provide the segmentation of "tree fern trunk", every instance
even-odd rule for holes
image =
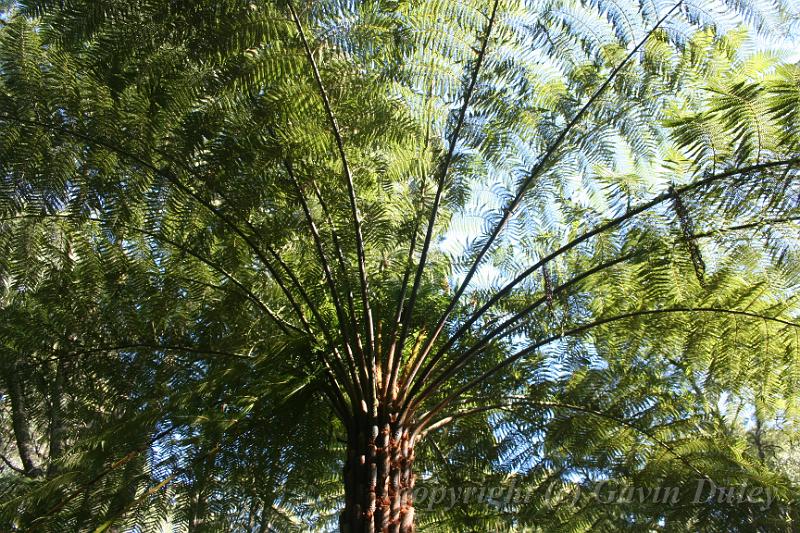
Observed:
[[[340,529],[342,533],[410,533],[415,531],[412,493],[414,484],[413,466],[414,454],[413,447],[409,440],[409,430],[394,422],[397,417],[386,409],[380,409],[377,417],[364,414],[356,422],[348,437],[347,455],[344,469],[345,507],[340,516]]]
[[[31,419],[28,410],[20,375],[21,371],[20,365],[16,364],[8,372],[6,378],[11,407],[11,415],[13,431],[17,444],[18,453],[26,476],[34,478],[42,475],[42,469],[37,465],[34,439],[30,423]]]

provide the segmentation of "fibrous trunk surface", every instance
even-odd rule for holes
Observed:
[[[340,516],[340,529],[342,533],[410,533],[415,531],[413,501],[412,495],[414,483],[412,468],[414,457],[413,445],[409,440],[409,430],[396,422],[398,416],[389,409],[380,408],[376,415],[363,414],[355,420],[354,426],[349,431],[347,453],[344,470],[345,492],[345,507]]]

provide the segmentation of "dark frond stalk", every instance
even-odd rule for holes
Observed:
[[[442,428],[458,419],[481,413],[497,410],[504,410],[520,404],[550,409],[564,409],[580,412],[612,421],[640,433],[654,442],[669,453],[702,478],[711,481],[710,477],[702,472],[683,455],[676,451],[671,445],[659,438],[650,431],[640,427],[634,423],[619,417],[587,407],[568,403],[549,401],[538,401],[519,396],[510,396],[507,403],[497,403],[489,405],[484,405],[472,409],[461,411],[445,417],[430,425],[420,436]]]
[[[337,395],[341,395],[341,391],[346,390],[354,402],[357,402],[359,387],[356,381],[347,380],[347,371],[344,367],[346,359],[340,354],[327,327],[316,306],[314,306],[305,290],[296,275],[273,249],[269,246],[268,249],[282,267],[298,290],[311,311],[329,348],[333,354],[333,361],[339,364],[333,365],[322,351],[319,352],[319,358],[326,370],[327,377],[334,384],[333,388]],[[311,328],[298,305],[296,311],[302,319],[304,327],[312,339]],[[335,376],[340,368],[343,374],[339,378],[345,387],[339,384]],[[347,354],[352,358],[349,345],[346,343]],[[340,402],[346,406],[347,402],[342,395]]]
[[[600,326],[611,323],[637,317],[679,313],[716,313],[737,316],[744,316],[770,322],[778,323],[800,329],[800,324],[775,317],[771,317],[747,311],[712,307],[669,307],[671,308],[641,310],[603,318],[587,323],[546,338],[535,343],[519,351],[498,363],[493,367],[460,387],[441,401],[422,417],[415,431],[418,435],[431,421],[438,414],[452,402],[460,397],[466,392],[487,380],[501,370],[516,362],[544,346],[564,338],[578,335]]]
[[[143,342],[126,342],[118,344],[80,349],[76,351],[55,355],[36,364],[46,364],[52,361],[62,363],[68,360],[75,360],[88,355],[136,349],[144,349],[156,351],[169,351],[211,356],[225,357],[231,359],[237,359],[245,361],[255,359],[252,354],[235,353],[199,347],[162,344],[155,344]],[[331,368],[326,358],[320,356],[320,362],[325,370],[329,382],[322,382],[323,386],[322,389],[341,418],[346,424],[349,418],[346,400],[340,391],[344,390],[335,377]]]
[[[348,307],[352,330],[355,336],[357,352],[364,354],[358,327],[358,321],[356,317],[354,298],[342,247],[334,222],[326,203],[319,188],[313,178],[310,181],[313,188],[315,196],[321,208],[326,219],[326,222],[330,228],[332,240],[340,270],[340,274],[344,283],[344,290],[346,294]]]
[[[361,295],[367,340],[367,345],[371,360],[371,367],[368,372],[370,391],[371,409],[374,415],[376,407],[376,386],[374,380],[376,373],[376,351],[374,341],[374,327],[372,313],[369,301],[369,288],[366,269],[366,258],[361,223],[361,217],[358,207],[354,184],[347,157],[342,136],[320,73],[307,39],[301,22],[290,0],[287,4],[310,65],[328,119],[332,130],[343,167],[343,172],[347,188],[356,241],[356,247],[361,288]]]
[[[328,332],[327,324],[319,313],[316,305],[314,305],[305,289],[295,273],[285,262],[277,251],[269,245],[266,245],[268,251],[285,273],[288,275],[291,282],[297,289],[302,299],[310,310],[312,315],[319,326],[321,332],[328,343],[333,345],[333,340],[329,331]],[[303,316],[301,308],[294,299],[282,280],[273,269],[267,266],[276,282],[286,296],[298,316]],[[304,317],[302,321],[304,325],[307,325],[306,329],[310,332],[310,326]]]
[[[499,0],[494,0],[488,21],[481,37],[481,42],[469,80],[463,97],[463,101],[452,133],[450,137],[448,150],[438,169],[438,175],[436,181],[436,190],[433,203],[427,225],[419,262],[416,271],[409,299],[403,313],[404,318],[401,333],[398,340],[397,354],[399,358],[402,353],[410,324],[410,318],[415,305],[433,234],[436,219],[444,191],[447,176],[480,73],[487,51],[491,34],[497,15]],[[426,355],[424,348],[417,359],[409,362],[409,373],[404,379],[404,386],[412,381]]]
[[[606,222],[587,232],[582,234],[541,259],[521,273],[497,292],[484,304],[470,316],[448,340],[426,366],[417,382],[424,383],[430,377],[435,365],[445,352],[453,346],[457,339],[464,335],[475,322],[489,309],[506,296],[517,286],[528,277],[546,264],[593,237],[620,226],[627,221],[652,208],[672,198],[672,194],[668,191],[657,196],[651,200],[629,210],[622,215]],[[748,174],[777,167],[786,166],[791,167],[800,164],[800,157],[796,157],[785,160],[769,162],[751,166],[738,168],[709,176],[690,184],[675,189],[679,193],[686,193],[711,184],[721,180],[743,174]]]
[[[46,512],[35,519],[34,524],[38,522],[45,523],[47,518],[57,513],[82,494],[86,495],[86,491],[103,480],[107,476],[123,467],[151,448],[154,444],[179,428],[176,426],[170,426],[155,435],[142,444],[135,447],[128,453],[112,463],[86,482],[80,483],[79,487],[63,497]]]
[[[450,303],[439,320],[436,327],[428,339],[420,355],[420,362],[426,358],[443,329],[446,322],[452,312],[477,271],[483,259],[509,220],[513,212],[519,207],[525,194],[534,180],[550,161],[567,136],[583,117],[596,100],[601,96],[617,75],[657,30],[678,8],[684,0],[680,0],[659,20],[616,67],[612,71],[601,86],[594,93],[579,111],[563,129],[525,179],[520,186],[514,198],[503,210],[503,214],[500,220],[493,228],[486,243],[482,246],[466,275],[453,296]],[[405,384],[410,384],[414,379],[416,372],[411,372]],[[437,362],[432,359],[427,368],[432,368]]]
[[[704,232],[695,233],[691,238],[695,239],[705,238],[726,232],[735,231],[739,231],[749,229],[755,229],[793,222],[796,222],[800,221],[800,216],[788,216],[790,217],[785,217],[770,219],[760,219],[756,221],[732,226]]]
[[[250,354],[228,352],[218,350],[187,346],[164,344],[165,345],[142,342],[122,342],[124,343],[88,348],[84,348],[51,356],[41,362],[43,363],[55,361],[77,360],[84,356],[109,352],[116,352],[137,349],[159,350],[191,353],[200,355],[204,355],[225,357],[231,359],[252,360],[256,357]]]
[[[322,381],[321,391],[330,403],[332,408],[346,428],[352,424],[352,410],[349,406],[342,391],[342,386],[337,382],[333,373],[325,358],[320,357],[320,361],[323,365],[325,370],[327,381]]]
[[[76,138],[112,151],[162,177],[171,182],[179,190],[193,199],[201,206],[217,217],[248,245],[268,270],[288,300],[301,322],[307,323],[302,310],[272,264],[264,255],[260,247],[221,211],[203,199],[194,191],[183,183],[172,173],[159,169],[153,164],[145,160],[141,157],[117,146],[66,127],[54,125],[38,121],[33,121],[4,114],[0,114],[0,119],[7,120],[25,125],[39,126],[54,131],[60,131]],[[279,262],[281,266],[293,279],[318,322],[321,329],[325,334],[325,322],[316,313],[316,309],[305,294],[304,290],[288,267],[271,247],[267,246],[269,252]],[[246,222],[253,231],[252,225]]]
[[[172,182],[181,190],[188,194],[204,207],[228,225],[238,236],[244,240],[255,253],[286,297],[295,313],[300,319],[308,334],[312,335],[310,325],[306,319],[302,309],[273,264],[269,261],[256,243],[249,237],[226,215],[219,209],[204,200],[196,193],[176,179]],[[329,345],[333,346],[333,340],[326,323],[311,300],[303,285],[294,272],[275,249],[267,243],[264,243],[266,250],[286,274],[299,293],[318,325],[321,332]],[[246,225],[254,235],[258,232],[249,220],[244,220]],[[217,191],[226,202],[230,203],[221,193]]]
[[[49,516],[56,514],[70,502],[90,488],[100,482],[107,476],[130,462],[143,453],[150,449],[160,440],[181,427],[173,425],[163,430],[133,449],[127,454],[111,464],[89,480],[80,484],[80,486],[58,502],[46,513],[36,519],[35,523],[39,521],[43,522]],[[127,509],[134,507],[162,489],[171,483],[181,474],[186,472],[196,463],[214,455],[221,449],[222,443],[218,442],[205,453],[197,457],[189,464],[177,470],[158,483],[150,487],[138,498],[134,500],[127,506],[119,511],[117,516],[121,516]],[[247,419],[243,414],[227,425],[223,438],[232,439],[239,436],[244,429],[240,423]]]
[[[394,328],[392,333],[393,337],[385,359],[385,369],[383,375],[386,377],[384,385],[384,396],[395,399],[397,394],[396,386],[402,355],[398,350],[398,335],[403,323],[403,305],[407,291],[413,264],[413,257],[416,245],[420,222],[420,218],[416,216],[406,261],[406,265],[401,284],[400,296],[398,299],[393,320]]]
[[[188,254],[223,276],[235,285],[285,333],[288,334],[288,328],[302,333],[299,328],[283,320],[249,289],[232,274],[212,260],[202,256],[190,248],[161,234],[143,228],[114,222],[118,226],[141,234],[168,245],[177,250]],[[27,218],[37,218],[41,219],[52,218],[57,218],[83,220],[96,222],[101,224],[106,223],[112,224],[112,222],[96,217],[77,216],[69,214],[26,214],[2,219],[4,221]]]
[[[142,494],[137,497],[129,499],[125,504],[120,506],[112,516],[107,517],[109,523],[122,516],[130,510],[135,508],[142,503],[166,487],[181,475],[188,472],[199,463],[214,457],[222,448],[222,442],[216,442],[205,451],[193,459],[187,464],[177,469],[160,481],[146,489]],[[108,469],[101,474],[102,477],[92,480],[92,485],[110,473],[115,468],[122,466],[115,463],[116,466],[112,465],[112,469]],[[132,453],[131,459],[144,451],[144,449],[137,449],[137,451]],[[224,435],[229,438],[233,438],[239,434],[239,431]],[[243,419],[237,418],[227,428],[237,424]],[[127,464],[131,460],[126,457],[123,461]],[[192,524],[190,519],[190,527],[196,527],[198,524]],[[159,439],[156,439],[148,444],[151,445]]]
[[[670,186],[669,191],[672,197],[673,206],[678,218],[685,245],[688,250],[695,272],[697,278],[701,285],[705,284],[704,278],[706,267],[699,248],[694,237],[694,224],[687,207],[681,198],[680,194],[676,191],[674,186]]]
[[[310,181],[313,188],[314,194],[323,212],[326,222],[331,232],[331,237],[340,271],[344,284],[344,289],[347,298],[348,310],[350,316],[351,324],[354,329],[357,343],[359,343],[359,350],[362,349],[360,342],[360,335],[357,328],[357,321],[355,313],[355,308],[354,297],[348,273],[348,270],[340,240],[338,233],[329,209],[315,180],[312,178]]]
[[[170,172],[159,169],[153,164],[145,160],[141,157],[122,148],[71,129],[36,121],[32,121],[6,115],[0,115],[1,118],[25,124],[38,126],[63,132],[74,137],[113,151],[171,182],[177,189],[190,197],[202,207],[219,219],[247,244],[249,248],[253,251],[268,271],[289,302],[293,310],[301,322],[307,334],[313,336],[312,330],[301,307],[274,266],[266,257],[258,245],[232,220],[219,209],[211,204],[185,184],[176,176]],[[321,316],[294,272],[285,262],[277,251],[268,244],[264,243],[268,252],[290,279],[314,317],[322,333],[329,345],[333,346],[333,341],[327,329],[327,325]],[[258,232],[248,220],[243,220],[254,236]],[[180,165],[190,173],[195,175],[194,171],[184,164]],[[266,311],[266,306],[262,303],[261,308]],[[228,201],[221,192],[217,191],[223,198]]]
[[[233,221],[219,209],[202,198],[171,173],[162,174],[183,192],[187,194],[202,206],[228,225],[250,248],[264,265],[289,302],[292,308],[306,328],[308,335],[312,333],[301,307],[289,289],[286,282],[274,266],[265,256],[258,244],[252,239],[260,233],[248,218],[237,217]],[[267,242],[262,240],[261,242],[269,254],[287,276],[316,321],[320,330],[329,344],[333,343],[327,324],[318,312],[317,308],[311,300],[304,286],[299,280],[293,269],[288,265],[278,251]],[[177,164],[189,174],[205,182],[207,181],[183,161],[175,161],[165,154],[158,152],[163,157]],[[233,204],[221,190],[213,189],[229,206]],[[237,221],[243,223],[250,232],[251,236],[246,235],[236,224]],[[155,172],[159,172],[152,164],[150,168]]]
[[[493,340],[505,336],[504,331],[548,301],[547,293],[493,329],[472,346],[429,384],[422,392],[414,397],[414,390],[410,391],[415,400],[411,404],[412,410],[433,393],[437,387],[450,378],[467,363],[479,353],[481,348]],[[551,289],[551,297],[560,294],[570,287],[577,284],[588,277],[626,261],[645,254],[650,250],[639,250],[619,257],[597,266],[580,274],[561,285]],[[763,220],[752,223],[721,228],[712,232],[696,233],[690,237],[694,240],[708,237],[715,234],[763,226],[771,224],[788,222],[800,220],[797,216],[777,219]],[[449,349],[449,345],[441,349]],[[421,387],[426,382],[421,382]]]
[[[223,276],[235,285],[239,290],[271,319],[287,336],[290,329],[300,333],[306,333],[313,338],[311,327],[302,315],[304,329],[299,328],[282,319],[272,310],[266,304],[231,273],[215,262],[199,254],[190,248],[161,234],[139,227],[116,223],[119,226],[157,240],[191,256]],[[355,393],[350,382],[346,378],[347,373],[342,364],[343,358],[339,355],[333,360],[340,364],[334,366],[321,351],[320,358],[326,370],[327,377],[335,385],[334,389],[341,391],[345,390],[355,398]],[[25,218],[61,218],[93,221],[102,224],[111,222],[95,217],[77,217],[73,215],[43,214],[28,214],[2,219],[2,221]],[[347,388],[341,387],[340,380]],[[341,402],[347,404],[342,396]],[[328,342],[329,346],[333,346],[332,342]],[[334,371],[341,370],[343,374]],[[336,375],[340,376],[337,381]]]
[[[175,176],[170,173],[161,173],[180,190],[191,197],[200,205],[224,222],[230,228],[243,240],[256,255],[268,271],[286,297],[295,313],[304,325],[308,324],[302,309],[273,264],[267,258],[256,242],[249,236],[228,216],[221,210],[202,198],[200,195],[184,184]],[[330,340],[330,335],[327,331],[326,324],[318,312],[294,273],[273,247],[268,244],[264,243],[268,252],[289,277],[314,316],[323,334]],[[247,226],[253,234],[257,234],[256,230],[249,221],[245,220]],[[155,166],[151,165],[150,168],[155,172],[159,172]],[[226,202],[230,203],[221,193],[217,191]],[[310,326],[306,326],[307,332],[310,333]]]
[[[423,174],[420,178],[420,205],[413,219],[413,227],[404,269],[399,296],[397,300],[393,318],[389,347],[384,361],[383,378],[384,376],[383,391],[383,396],[394,401],[397,395],[396,385],[402,356],[397,350],[399,337],[402,324],[404,307],[413,264],[413,259],[416,248],[419,229],[422,222],[425,195],[427,187],[427,175]],[[423,155],[430,147],[431,124],[426,121],[425,136],[422,148]],[[432,81],[430,79],[425,102],[429,103],[433,91],[432,86]]]
[[[538,299],[494,328],[454,361],[438,376],[429,383],[426,388],[417,395],[415,395],[416,390],[427,382],[421,381],[417,382],[410,392],[409,396],[413,399],[410,405],[411,411],[435,391],[437,387],[452,377],[472,359],[479,353],[481,349],[494,339],[501,337],[508,328],[531,313],[540,306],[548,302],[548,298],[558,295],[587,278],[630,259],[643,252],[627,254],[601,264],[578,275],[563,284],[551,289],[550,293]]]
[[[354,344],[349,335],[350,327],[341,304],[329,262],[325,253],[319,231],[314,220],[304,193],[300,184],[295,176],[292,165],[289,161],[283,161],[288,175],[296,191],[314,241],[316,250],[320,260],[340,327],[340,331],[343,337],[345,353],[347,354],[347,361],[354,383],[361,394],[361,399],[367,398],[367,392],[364,386],[369,382],[366,372],[366,362],[363,350],[359,350],[362,365],[357,365],[353,352]],[[354,322],[351,327],[357,328]]]

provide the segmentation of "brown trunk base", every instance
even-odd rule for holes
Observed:
[[[364,414],[356,423],[356,427],[350,430],[344,471],[345,493],[345,507],[340,516],[340,532],[345,533],[411,533],[416,532],[412,494],[414,483],[412,468],[414,456],[413,445],[409,440],[409,430],[393,422],[397,418],[393,413],[379,412],[377,417]]]

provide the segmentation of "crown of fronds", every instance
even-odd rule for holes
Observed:
[[[172,525],[194,531],[302,531],[331,529],[341,500],[339,477],[348,415],[393,386],[417,425],[419,486],[525,487],[525,503],[485,498],[457,504],[419,502],[420,526],[426,530],[647,531],[787,531],[798,518],[791,443],[796,441],[800,368],[798,221],[800,214],[800,66],[757,48],[754,36],[790,35],[800,19],[793,3],[727,0],[344,1],[33,0],[1,3],[0,56],[0,383],[1,405],[0,530],[153,530]],[[779,504],[763,512],[756,502],[733,510],[690,501],[673,506],[600,504],[586,494],[597,479],[638,486],[672,486],[692,478],[775,490]],[[584,488],[584,497],[556,499]]]

